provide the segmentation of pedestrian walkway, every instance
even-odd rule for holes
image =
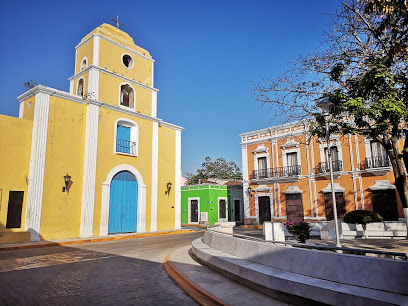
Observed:
[[[175,269],[175,273],[169,272],[167,267],[166,269],[175,282],[188,294],[200,304],[211,305],[276,305],[281,306],[290,304],[276,300],[267,295],[261,293],[216,272],[212,269],[200,263],[196,260],[194,255],[191,251],[191,246],[187,246],[176,250],[167,257],[167,264],[171,263]]]

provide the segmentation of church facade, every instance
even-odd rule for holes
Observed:
[[[19,118],[0,115],[0,169],[0,193],[1,197],[0,218],[0,242],[16,242],[28,239],[32,240],[103,236],[120,233],[153,231],[180,228],[181,128],[157,118],[157,90],[154,86],[154,61],[148,51],[136,45],[131,37],[122,30],[107,24],[103,24],[84,37],[76,47],[75,62],[75,73],[70,79],[70,91],[66,92],[40,85],[35,87],[18,97],[20,104]]]

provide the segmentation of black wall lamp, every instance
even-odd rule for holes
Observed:
[[[252,188],[250,187],[249,187],[247,189],[249,195],[252,197],[251,190],[252,192]]]
[[[172,185],[173,184],[169,181],[167,184],[167,192],[166,190],[165,194],[169,195]]]
[[[68,172],[64,177],[65,187],[62,188],[62,191],[65,192],[65,191],[68,192],[68,187],[71,180],[71,176],[69,176]]]

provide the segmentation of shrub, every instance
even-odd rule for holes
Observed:
[[[301,243],[305,243],[307,238],[308,239],[309,239],[309,235],[312,227],[308,222],[302,221],[289,221],[284,223],[289,233],[293,235],[297,241]]]
[[[376,222],[381,222],[384,220],[383,219],[380,215],[373,211],[361,210],[357,210],[347,213],[344,217],[344,222],[348,223],[357,224],[361,224],[364,230],[366,230],[366,224]]]

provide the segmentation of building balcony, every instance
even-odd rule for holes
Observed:
[[[254,170],[250,176],[250,180],[254,181],[254,180],[277,181],[298,181],[301,173],[301,165],[296,165],[294,166],[280,167],[264,169],[260,170]]]
[[[116,153],[121,153],[131,155],[136,155],[136,142],[134,142],[126,140],[117,139],[116,146]]]
[[[392,170],[391,163],[388,157],[386,156],[374,156],[370,158],[366,158],[360,166],[360,170],[373,174],[377,176],[386,174]]]
[[[325,174],[330,172],[329,162],[320,162],[317,168],[317,174]],[[342,161],[338,160],[334,160],[333,162],[332,160],[332,166],[333,172],[339,172],[343,170],[342,165]]]

